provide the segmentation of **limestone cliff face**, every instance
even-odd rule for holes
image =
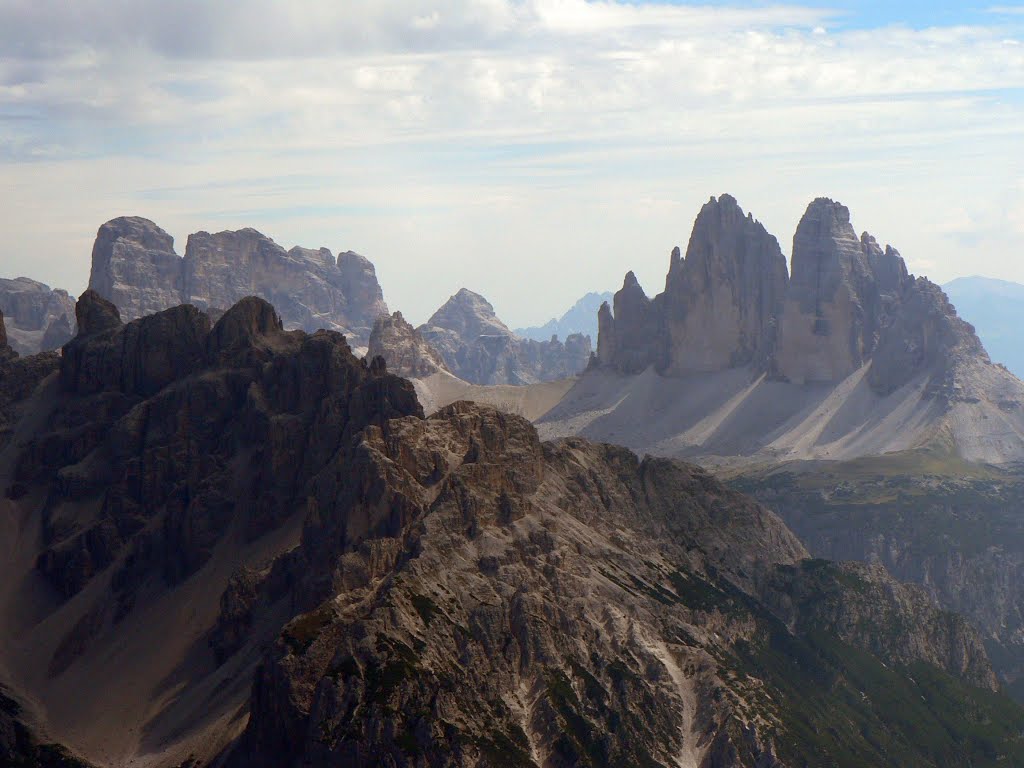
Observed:
[[[519,338],[497,317],[491,304],[483,296],[462,288],[434,313],[428,321],[417,329],[421,337],[440,354],[450,372],[468,382],[487,385],[502,384],[519,385],[571,377],[583,371],[589,362],[591,347],[590,337],[572,333],[563,344],[556,336],[545,342]]]
[[[141,217],[118,217],[100,226],[93,248],[89,288],[115,304],[126,319],[130,320],[180,304],[183,296],[182,284],[183,278],[181,260],[174,250],[173,238],[154,223]]]
[[[392,315],[383,315],[378,318],[370,335],[366,358],[372,360],[380,355],[385,361],[389,370],[400,376],[411,378],[420,378],[439,372],[448,372],[448,369],[439,353],[430,346],[413,326],[406,321],[400,312],[396,312]]]
[[[631,270],[625,276],[622,288],[613,297],[614,316],[605,302],[599,311],[599,333],[603,335],[598,344],[598,358],[625,373],[638,373],[653,364],[660,369],[664,367],[667,351],[666,347],[665,322],[661,311],[663,301],[661,295],[653,301],[649,299]]]
[[[0,310],[4,313],[8,327],[8,341],[13,349],[23,355],[29,355],[58,348],[73,336],[72,325],[74,317],[74,301],[65,290],[51,288],[43,283],[23,277],[14,279],[0,279]]]
[[[882,252],[870,235],[858,238],[851,224],[849,210],[844,206],[824,197],[811,202],[800,223],[793,240],[792,275],[781,322],[777,369],[782,376],[794,382],[841,380],[861,366],[874,351],[881,325],[887,318],[882,298],[889,296],[900,300],[908,278],[901,259],[895,251]]]
[[[336,259],[326,247],[316,250],[295,247],[288,251],[254,229],[190,235],[183,258],[174,253],[173,238],[150,221],[136,217],[122,217],[101,226],[94,248],[90,287],[116,304],[127,321],[186,302],[205,310],[223,311],[248,295],[256,295],[275,303],[286,327],[311,331],[321,328],[347,333],[357,345],[365,345],[376,317],[388,313],[372,263],[354,252],[345,252]]]
[[[957,366],[962,360],[989,363],[989,358],[972,326],[960,318],[940,287],[923,277],[907,281],[900,302],[891,309],[891,321],[881,330],[868,374],[869,380],[875,390],[884,393],[892,392],[924,370],[935,371],[929,394],[952,400],[971,394],[956,390]]]
[[[900,253],[890,246],[882,248],[868,232],[857,237],[846,206],[826,198],[817,198],[808,207],[794,235],[790,276],[776,239],[749,215],[745,215],[732,197],[725,195],[706,204],[696,219],[685,258],[673,250],[665,291],[650,300],[630,272],[614,300],[614,312],[606,306],[599,311],[598,364],[632,374],[651,366],[668,376],[741,367],[797,384],[841,381],[870,361],[868,381],[877,394],[887,395],[924,371],[931,373],[934,394],[952,394],[956,368],[963,363],[988,360],[971,326],[959,319],[941,290],[924,279],[909,274]]]
[[[673,374],[695,371],[715,371],[756,362],[763,365],[774,354],[777,334],[777,324],[787,290],[788,280],[785,261],[777,241],[752,215],[746,215],[730,195],[722,195],[704,205],[695,222],[684,260],[677,250],[673,252],[664,295],[667,337],[666,373]]]

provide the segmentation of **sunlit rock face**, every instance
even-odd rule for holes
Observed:
[[[274,303],[286,328],[313,331],[321,328],[344,332],[356,346],[365,346],[375,319],[388,311],[371,261],[349,250],[335,258],[328,249],[293,248],[287,251],[268,237],[251,228],[215,233],[199,232],[189,236],[184,257],[176,255],[172,237],[152,222],[139,217],[120,217],[104,224],[99,230],[93,251],[90,287],[115,304],[127,321],[186,302],[206,311],[221,312],[246,296],[255,295]]]
[[[667,339],[666,371],[671,374],[692,371],[712,371],[769,360],[775,349],[778,319],[787,289],[786,265],[777,240],[749,215],[745,214],[732,196],[724,195],[704,205],[695,222],[684,259],[674,250],[666,282],[664,305]]]
[[[925,279],[910,275],[899,252],[887,245],[884,250],[870,234],[856,235],[846,206],[824,197],[810,203],[794,234],[790,274],[777,241],[728,194],[708,201],[697,216],[684,259],[677,248],[672,253],[665,291],[650,299],[630,271],[614,299],[614,310],[606,304],[599,310],[598,366],[635,374],[651,366],[668,377],[747,366],[772,378],[798,384],[840,382],[871,361],[868,380],[875,392],[887,395],[923,371],[931,371],[936,381],[951,377],[950,368],[967,359],[988,361],[972,327],[959,318],[941,290]]]

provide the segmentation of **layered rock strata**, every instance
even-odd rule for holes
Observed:
[[[279,311],[286,328],[313,331],[321,328],[346,333],[358,347],[366,344],[375,318],[388,312],[372,263],[350,250],[335,258],[327,248],[315,250],[295,247],[288,251],[252,228],[216,233],[199,232],[189,236],[183,258],[175,252],[172,237],[152,222],[138,217],[121,217],[101,226],[93,249],[90,288],[117,305],[126,321],[186,302],[204,310],[222,311],[248,295],[256,295],[272,302]]]

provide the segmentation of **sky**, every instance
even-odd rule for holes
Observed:
[[[358,251],[374,261],[388,304],[418,324],[462,286],[484,294],[511,327],[543,323],[589,291],[615,290],[631,269],[651,296],[662,289],[672,246],[685,247],[694,217],[708,197],[729,192],[776,236],[788,256],[796,224],[811,199],[825,195],[849,205],[854,227],[900,249],[911,271],[942,282],[965,274],[1024,280],[1024,5],[927,2],[706,3],[606,0],[313,0],[299,1],[0,0],[0,277],[26,275],[79,294],[88,282],[91,245],[100,224],[119,215],[145,215],[172,234],[181,254],[189,232],[255,227],[282,244]]]

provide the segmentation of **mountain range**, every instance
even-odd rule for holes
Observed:
[[[0,692],[0,763],[35,766],[539,766],[751,767],[1024,765],[1024,710],[1005,694],[1024,691],[1024,531],[1019,522],[1022,383],[989,356],[938,285],[909,274],[898,251],[852,229],[849,210],[826,197],[811,202],[795,234],[790,265],[775,238],[725,194],[702,207],[685,252],[671,252],[665,291],[650,299],[629,272],[620,291],[597,309],[597,353],[585,334],[531,341],[506,328],[485,298],[463,288],[418,329],[386,307],[371,264],[357,255],[281,248],[255,230],[192,235],[181,258],[167,234],[143,218],[117,218],[101,227],[93,252],[93,284],[59,323],[59,292],[22,282],[9,291],[30,297],[12,334],[0,314]],[[23,355],[11,345],[31,322],[33,337],[67,335],[59,350]]]
[[[671,255],[665,291],[649,299],[630,271],[611,305],[602,304],[596,365],[539,424],[543,435],[579,434],[662,455],[698,457],[706,463],[744,463],[800,459],[841,459],[929,447],[975,461],[1006,464],[1024,460],[1024,384],[1003,367],[992,364],[972,326],[961,319],[938,285],[909,274],[899,253],[889,245],[883,249],[868,233],[857,236],[845,206],[823,197],[810,203],[794,235],[790,271],[775,238],[728,195],[707,202],[696,219],[684,259],[678,248]]]
[[[425,419],[411,383],[354,356],[341,333],[286,331],[274,308],[259,298],[245,298],[216,319],[187,304],[123,323],[114,305],[89,290],[76,303],[77,336],[58,353],[21,358],[4,345],[0,353],[0,395],[10,427],[0,434],[0,509],[6,547],[0,582],[2,701],[0,748],[12,764],[196,766],[450,765],[455,766],[732,766],[1011,764],[1024,760],[1019,734],[1024,712],[999,692],[981,637],[962,618],[938,611],[920,589],[900,585],[881,568],[814,560],[776,515],[696,467],[576,438],[546,444],[526,419],[485,406],[459,402]]]
[[[515,333],[522,337],[542,341],[549,340],[553,335],[564,339],[573,334],[582,334],[596,340],[598,335],[597,312],[602,303],[609,302],[613,299],[613,292],[589,292],[581,298],[559,318],[553,318],[542,325],[515,329]]]

